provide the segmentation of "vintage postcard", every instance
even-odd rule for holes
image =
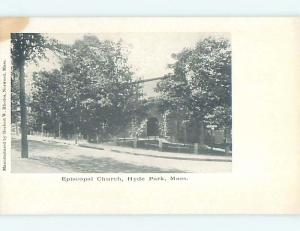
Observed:
[[[298,91],[300,84],[299,54],[300,48],[298,44],[300,28],[299,18],[121,18],[4,18],[0,21],[1,129],[0,214],[165,214],[300,213],[300,207],[300,133],[299,120],[300,116]]]

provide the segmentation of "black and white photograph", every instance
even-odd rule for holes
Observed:
[[[55,33],[51,34],[41,33],[11,33],[11,41],[11,167],[12,173],[219,173],[232,171],[232,56],[230,33],[182,32],[121,32],[119,33]]]

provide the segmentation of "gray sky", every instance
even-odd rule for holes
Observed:
[[[129,54],[128,61],[136,77],[147,79],[162,76],[172,71],[166,67],[175,61],[171,56],[173,53],[177,53],[181,51],[185,48],[193,48],[199,40],[209,36],[222,37],[229,37],[229,34],[197,33],[160,33],[157,32],[153,33],[116,33],[94,34],[101,40],[111,40],[116,42],[122,39],[124,44],[129,49]],[[28,65],[27,72],[30,76],[34,71],[45,70],[49,70],[60,67],[54,57],[53,59],[41,61],[37,67],[34,64]],[[56,39],[63,43],[69,44],[73,44],[77,39],[81,39],[85,34],[48,34],[48,36]],[[153,94],[154,83],[146,83],[144,92],[149,95]]]

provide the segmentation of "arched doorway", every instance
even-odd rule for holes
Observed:
[[[152,117],[148,119],[147,124],[147,136],[159,136],[159,120],[157,118],[153,117]]]

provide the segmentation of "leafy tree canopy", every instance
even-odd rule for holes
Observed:
[[[141,95],[140,86],[133,83],[133,75],[128,64],[127,53],[121,41],[117,42],[107,41],[102,41],[94,36],[84,36],[83,40],[77,40],[72,46],[61,46],[60,48],[63,52],[60,69],[50,72],[41,72],[36,74],[34,84],[34,92],[32,106],[39,115],[39,119],[58,124],[58,121],[63,122],[66,131],[73,132],[79,126],[82,133],[87,134],[102,133],[105,125],[106,133],[114,134],[120,132],[129,122],[138,109],[137,104],[137,100]],[[50,110],[52,115],[47,114]]]
[[[174,64],[170,66],[173,70],[173,74],[159,83],[155,91],[160,92],[160,97],[163,103],[162,107],[184,113],[189,120],[196,119],[201,120],[207,124],[214,124],[220,127],[230,126],[231,122],[231,48],[230,43],[227,39],[210,37],[199,41],[194,49],[185,49],[181,52],[172,56],[177,60]]]

